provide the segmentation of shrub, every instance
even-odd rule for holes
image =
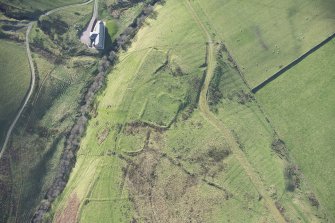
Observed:
[[[285,169],[284,176],[285,174],[286,184],[286,188],[287,190],[292,192],[296,189],[300,187],[301,177],[300,169],[299,169],[297,165],[289,164]]]

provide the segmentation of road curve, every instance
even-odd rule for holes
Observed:
[[[30,49],[29,42],[29,35],[34,22],[30,22],[28,25],[28,27],[26,33],[25,42],[26,40],[25,46],[26,44],[26,51],[29,63],[31,73],[31,77],[30,86],[28,93],[25,98],[24,102],[21,107],[15,118],[9,128],[7,132],[6,137],[1,150],[0,155],[0,161],[2,157],[7,146],[9,139],[14,128],[17,122],[22,114],[25,107],[27,105],[30,98],[33,92],[35,85],[35,81],[36,75],[34,66]]]
[[[3,144],[1,148],[0,155],[0,160],[1,160],[6,148],[13,130],[14,129],[16,124],[21,116],[31,97],[33,93],[35,87],[35,83],[36,75],[35,69],[30,48],[29,39],[29,35],[33,25],[36,21],[35,21],[28,23],[28,27],[26,33],[25,39],[26,51],[29,63],[29,64],[31,75],[30,87],[23,103],[15,118],[11,124],[8,130]],[[70,7],[81,6],[89,4],[95,0],[90,0],[86,2],[74,4],[60,7],[49,11],[40,16],[40,17],[49,15],[56,12]]]

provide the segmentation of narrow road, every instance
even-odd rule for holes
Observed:
[[[208,43],[207,52],[207,61],[208,65],[207,68],[205,81],[200,93],[199,104],[199,108],[204,118],[214,127],[223,134],[233,153],[233,155],[237,160],[245,172],[264,201],[266,209],[268,209],[275,221],[281,223],[285,223],[286,221],[277,208],[273,199],[269,195],[266,190],[266,187],[262,181],[261,177],[256,172],[249,161],[239,147],[239,146],[231,132],[225,126],[210,110],[207,99],[207,94],[210,82],[212,78],[214,71],[216,63],[215,57],[216,53],[215,47],[210,34],[207,30],[205,26],[197,14],[189,0],[186,0],[189,9],[195,21],[198,25],[203,31],[207,38]]]
[[[27,29],[26,34],[25,41],[27,57],[28,57],[29,64],[31,75],[30,87],[28,93],[25,98],[24,102],[21,107],[15,118],[9,128],[7,132],[5,140],[1,149],[0,156],[0,161],[6,149],[6,148],[12,132],[17,122],[21,116],[26,105],[27,105],[34,90],[35,84],[36,75],[34,66],[30,49],[29,42],[29,35],[31,30],[34,23],[35,22],[30,22]]]
[[[35,86],[36,74],[31,52],[30,48],[29,39],[30,32],[33,26],[36,21],[35,21],[28,23],[28,26],[25,39],[26,51],[29,63],[31,78],[30,87],[23,103],[15,118],[11,124],[8,130],[3,144],[1,148],[0,155],[0,161],[4,153],[10,138],[13,130],[14,129],[17,122],[21,116],[31,97],[33,93]],[[88,1],[83,3],[79,3],[71,5],[63,6],[49,11],[42,15],[40,16],[47,16],[58,11],[69,8],[70,7],[81,6],[89,4],[95,0],[90,0]]]

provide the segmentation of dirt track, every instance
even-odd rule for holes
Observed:
[[[239,148],[239,146],[235,140],[234,136],[231,134],[230,130],[226,128],[224,124],[211,112],[208,105],[207,96],[209,85],[213,75],[216,63],[215,56],[216,52],[214,44],[210,34],[209,33],[194,9],[193,8],[189,0],[185,0],[188,7],[192,16],[199,27],[203,31],[206,36],[208,42],[207,53],[207,61],[208,65],[207,68],[205,81],[200,93],[199,106],[201,112],[204,118],[209,121],[210,124],[223,134],[227,142],[230,146],[233,154],[253,184],[260,195],[263,199],[266,207],[272,215],[276,222],[285,223],[286,221],[277,208],[273,199],[269,195],[266,191],[266,188],[260,177],[256,172],[249,161],[245,156],[245,155]]]

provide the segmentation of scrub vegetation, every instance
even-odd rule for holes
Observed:
[[[97,60],[89,55],[81,55],[69,51],[56,41],[53,35],[57,31],[51,30],[50,33],[44,31],[40,26],[36,25],[31,35],[31,46],[33,53],[33,60],[36,71],[38,75],[35,92],[31,101],[15,130],[6,156],[10,158],[10,177],[7,182],[11,189],[10,205],[16,208],[6,209],[10,217],[8,222],[26,222],[30,220],[35,208],[46,192],[57,172],[60,158],[67,133],[73,124],[81,98],[81,94],[85,91],[85,88],[96,72],[96,66]],[[77,35],[69,29],[63,34],[75,39]],[[66,23],[69,27],[75,25],[76,20],[68,21]],[[37,35],[42,39],[40,45],[36,39]],[[28,69],[25,75],[31,75]],[[55,27],[51,23],[48,27]],[[90,13],[91,9],[87,12]]]

